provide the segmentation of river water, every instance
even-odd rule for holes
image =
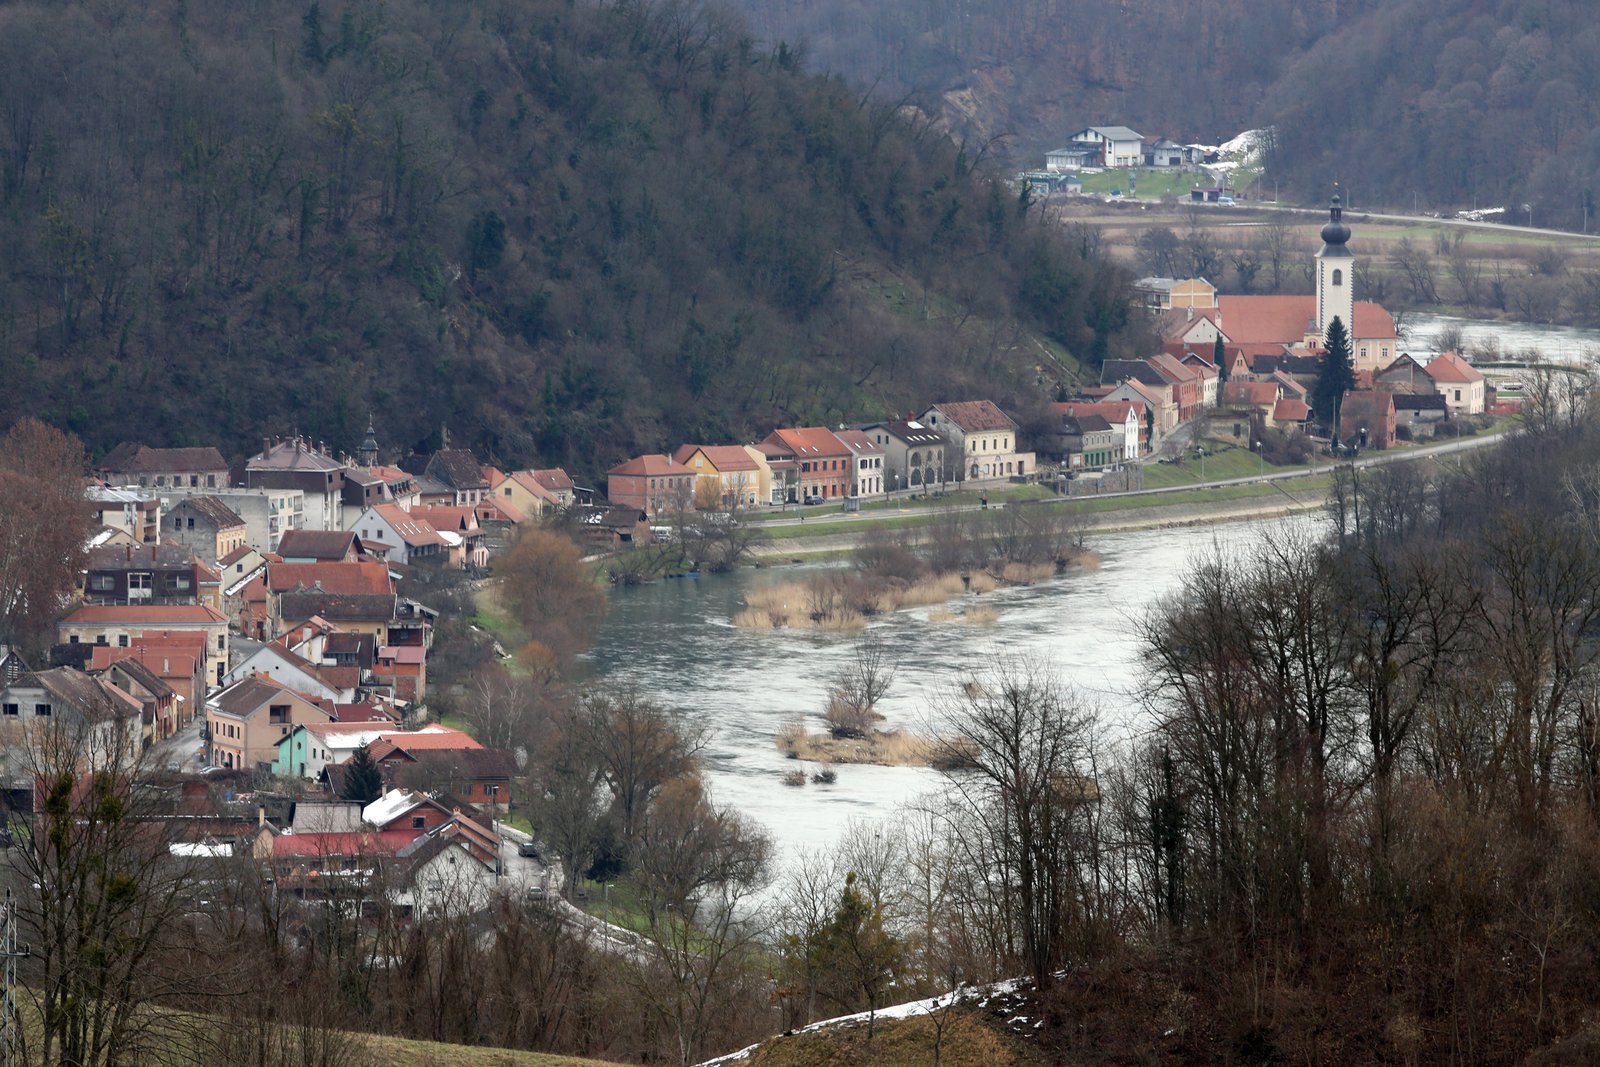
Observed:
[[[781,776],[804,765],[783,757],[773,738],[785,724],[801,717],[818,730],[829,677],[851,660],[854,634],[738,628],[731,621],[748,587],[794,577],[800,568],[788,567],[672,580],[612,591],[606,622],[588,659],[593,672],[608,681],[628,683],[709,727],[713,737],[703,760],[713,798],[759,820],[773,834],[781,862],[799,850],[824,848],[838,839],[852,819],[877,819],[939,785],[939,774],[926,768],[840,765],[835,785],[784,786]],[[919,730],[930,708],[999,657],[1013,656],[1044,664],[1099,708],[1109,741],[1136,737],[1144,723],[1135,693],[1140,679],[1136,621],[1154,602],[1175,589],[1186,566],[1211,552],[1242,553],[1268,528],[1307,527],[1317,519],[1302,517],[1094,536],[1090,545],[1100,564],[1031,586],[1005,589],[971,598],[995,610],[998,620],[987,625],[929,621],[930,608],[902,611],[873,622],[871,629],[899,667],[893,688],[879,707],[888,726]]]
[[[759,820],[773,835],[781,862],[800,850],[825,848],[839,839],[851,820],[877,820],[939,785],[939,774],[924,768],[839,765],[836,784],[786,787],[780,778],[801,765],[786,759],[773,743],[778,730],[799,717],[818,730],[829,678],[850,660],[853,634],[736,628],[731,621],[751,585],[792,578],[798,567],[665,581],[612,591],[606,620],[588,660],[593,673],[608,681],[630,684],[709,727],[712,738],[703,763],[713,798]],[[1145,724],[1136,696],[1140,673],[1136,622],[1143,612],[1177,587],[1186,564],[1208,552],[1243,553],[1268,530],[1307,529],[1319,519],[1305,515],[1281,519],[1095,536],[1090,543],[1100,565],[1029,587],[1000,590],[977,598],[998,613],[993,625],[929,621],[929,609],[908,610],[873,622],[872,630],[899,666],[894,688],[879,707],[889,726],[918,730],[938,701],[999,657],[1014,656],[1046,665],[1099,709],[1108,741],[1135,739]],[[1419,355],[1436,351],[1433,340],[1447,323],[1462,326],[1468,347],[1493,336],[1507,356],[1534,345],[1551,361],[1577,361],[1588,351],[1600,351],[1600,331],[1413,315],[1407,317],[1407,349]]]
[[[1509,322],[1475,320],[1449,316],[1409,313],[1404,318],[1405,336],[1400,347],[1416,356],[1437,354],[1439,347],[1435,340],[1446,325],[1459,327],[1463,334],[1463,346],[1469,354],[1477,355],[1485,344],[1497,345],[1505,359],[1518,358],[1525,348],[1536,348],[1547,362],[1582,363],[1600,353],[1600,330]]]

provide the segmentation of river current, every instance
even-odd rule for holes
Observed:
[[[924,768],[842,765],[833,785],[784,786],[782,775],[805,766],[785,758],[773,742],[781,727],[799,717],[818,730],[829,678],[850,660],[855,635],[829,632],[743,629],[731,624],[748,587],[793,578],[798,568],[773,568],[666,581],[613,591],[599,640],[587,657],[591,670],[605,681],[630,684],[708,727],[712,738],[703,761],[713,798],[756,819],[772,833],[781,864],[801,850],[823,849],[837,841],[852,820],[878,820],[941,784],[939,774]],[[1319,519],[1303,515],[1290,518],[1093,536],[1090,545],[1100,565],[1035,585],[996,591],[978,598],[998,615],[991,625],[930,621],[930,608],[905,611],[874,621],[871,627],[899,666],[895,684],[880,708],[888,726],[918,731],[937,702],[998,657],[1014,656],[1045,665],[1099,709],[1105,739],[1114,743],[1135,739],[1148,724],[1137,697],[1141,674],[1136,624],[1141,615],[1176,589],[1187,566],[1208,553],[1245,554],[1268,530],[1307,529]],[[1551,361],[1577,362],[1588,352],[1600,352],[1600,331],[1411,314],[1402,348],[1420,355],[1436,352],[1435,338],[1446,324],[1462,327],[1468,350],[1492,336],[1507,356],[1535,346]]]
[[[784,758],[773,739],[785,724],[800,718],[819,730],[829,678],[850,661],[856,637],[848,633],[740,628],[731,624],[746,589],[762,583],[793,579],[802,568],[786,567],[671,580],[613,591],[605,624],[589,657],[591,669],[605,680],[634,686],[710,728],[712,738],[704,757],[705,776],[715,800],[758,820],[773,834],[781,862],[803,849],[822,849],[838,839],[852,819],[878,819],[939,785],[939,774],[926,768],[839,765],[834,785],[784,786],[785,772],[819,768]],[[994,609],[997,619],[989,625],[930,620],[930,608],[901,611],[873,621],[871,629],[899,667],[892,690],[879,707],[888,727],[920,730],[931,708],[999,657],[1011,656],[1042,664],[1099,710],[1105,736],[1112,742],[1134,738],[1146,724],[1137,696],[1140,675],[1137,621],[1151,606],[1178,586],[1186,566],[1214,552],[1243,553],[1269,528],[1306,527],[1317,519],[1301,516],[1285,519],[1099,535],[1090,541],[1099,563],[1041,583],[965,598]]]

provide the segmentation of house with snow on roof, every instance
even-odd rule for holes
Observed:
[[[1017,424],[990,400],[942,402],[931,406],[918,415],[917,421],[941,433],[950,444],[946,460],[955,467],[953,481],[992,481],[1023,477],[1034,472],[1036,465],[1034,453],[1017,452]]]

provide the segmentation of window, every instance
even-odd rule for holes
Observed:
[[[199,475],[191,475],[189,481],[191,487],[199,487]],[[192,518],[189,522],[192,528]]]
[[[15,703],[5,703],[0,709],[3,710],[4,716],[13,717],[17,716],[19,712],[19,706]]]
[[[189,517],[187,520],[187,529],[191,530],[195,528],[195,521],[193,517]]]
[[[1458,389],[1454,391],[1455,395],[1454,397],[1457,402],[1461,402],[1461,390]]]
[[[129,634],[118,634],[118,647],[122,647],[124,648],[129,647]]]
[[[80,639],[78,635],[74,634],[69,637],[69,644],[75,645],[80,643]]]
[[[47,703],[35,704],[34,711],[36,717],[50,717],[52,714],[52,706]]]
[[[226,634],[219,634],[217,637],[217,651],[225,651]]]
[[[110,591],[115,589],[115,579],[113,575],[100,574],[90,576],[90,589],[96,591]]]
[[[1332,273],[1331,284],[1336,287],[1342,286],[1342,270],[1338,269],[1334,269]]]
[[[425,817],[421,815],[415,815],[417,816],[412,816],[411,823],[413,829],[423,829],[425,826]]]
[[[175,575],[173,581],[173,588],[178,591],[187,591],[191,589],[192,584],[191,577],[187,575]]]
[[[100,646],[104,646],[108,644],[108,637],[104,634],[98,634],[95,643]]]

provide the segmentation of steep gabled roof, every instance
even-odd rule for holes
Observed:
[[[436,529],[424,519],[413,516],[397,504],[386,503],[374,506],[371,511],[385,521],[404,542],[407,546],[412,548],[446,544]]]
[[[1459,355],[1454,352],[1444,352],[1436,356],[1423,367],[1424,372],[1435,382],[1457,384],[1474,384],[1484,381],[1484,376]]]
[[[423,473],[438,480],[454,490],[486,489],[489,485],[481,466],[469,449],[441,449],[433,454],[429,459]]]
[[[680,476],[695,476],[695,471],[661,454],[646,454],[631,459],[608,470],[608,476],[640,476],[657,477]]]
[[[820,456],[831,457],[845,457],[850,455],[849,449],[829,430],[823,427],[805,427],[801,428],[782,428],[774,430],[767,440],[778,442],[798,459],[809,460]]]

